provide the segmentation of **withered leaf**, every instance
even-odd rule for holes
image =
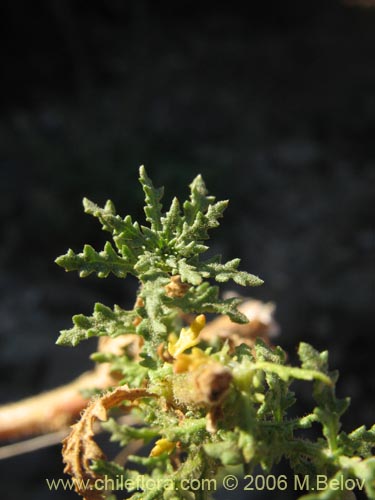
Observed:
[[[80,420],[71,427],[71,432],[63,441],[63,460],[66,465],[64,471],[72,476],[75,484],[75,489],[77,493],[84,497],[85,500],[102,500],[104,492],[95,489],[95,480],[97,477],[94,472],[90,469],[91,460],[105,459],[105,456],[101,449],[94,440],[94,434],[93,425],[96,419],[103,421],[107,420],[107,410],[118,405],[124,401],[132,401],[147,396],[152,396],[146,389],[130,389],[126,386],[121,386],[92,401],[83,412]]]

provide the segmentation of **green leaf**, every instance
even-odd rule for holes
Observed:
[[[171,307],[176,307],[186,312],[211,313],[226,314],[234,322],[243,324],[248,322],[248,318],[236,308],[242,301],[242,299],[236,298],[231,298],[223,300],[219,299],[219,288],[208,283],[205,282],[194,288],[190,288],[184,296],[185,297],[174,298],[164,297],[163,302]]]
[[[254,357],[251,349],[248,345],[243,343],[238,346],[236,346],[235,351],[235,356],[237,359],[240,364],[244,359],[245,362],[249,361],[254,362]]]
[[[233,435],[229,441],[228,437],[227,440],[211,443],[204,444],[203,448],[205,452],[208,456],[217,460],[221,462],[223,466],[237,465],[243,463],[243,455],[241,450],[237,442],[237,436]]]
[[[223,214],[228,205],[229,201],[228,200],[224,200],[218,202],[214,204],[210,204],[208,207],[206,214],[206,218],[207,230],[215,228],[219,226],[219,224],[218,220],[223,217]]]
[[[285,364],[286,356],[285,352],[278,346],[275,350],[268,345],[259,337],[256,341],[255,346],[256,360],[260,362],[261,361],[268,361],[277,364]]]
[[[208,196],[208,192],[206,188],[205,184],[201,175],[198,175],[193,181],[190,185],[191,194],[190,195],[190,201],[185,201],[183,206],[185,218],[187,224],[192,224],[198,212],[205,213],[209,205],[215,201],[215,196]]]
[[[320,353],[314,349],[309,345],[305,343],[301,343],[298,351],[303,367],[311,368],[317,370],[331,379],[331,386],[323,385],[319,380],[314,381],[313,396],[318,406],[314,409],[314,413],[321,424],[323,429],[323,433],[326,439],[331,452],[336,452],[338,445],[338,433],[341,427],[340,418],[349,406],[350,398],[338,399],[335,394],[335,389],[334,385],[338,378],[338,372],[328,372],[328,351]]]
[[[187,312],[207,312],[203,310],[207,304],[210,304],[214,302],[219,302],[219,288],[215,286],[211,286],[208,282],[205,282],[200,285],[196,287],[189,289],[186,294],[182,297],[176,298],[171,298],[167,297],[163,300],[171,307],[177,307]]]
[[[182,221],[180,209],[180,205],[178,199],[174,197],[169,210],[161,220],[163,232],[163,236],[168,243],[174,236],[180,232],[182,225]]]
[[[74,346],[78,345],[81,341],[92,337],[109,336],[113,338],[126,333],[135,333],[135,328],[132,323],[136,316],[136,312],[122,310],[119,306],[115,305],[113,311],[109,307],[96,302],[93,315],[90,318],[81,314],[73,317],[74,327],[69,330],[60,331],[60,335],[56,343],[59,345],[67,345]]]
[[[140,387],[147,377],[148,375],[148,369],[141,365],[139,361],[135,361],[125,353],[121,355],[105,352],[96,352],[90,355],[91,360],[97,363],[109,363],[109,369],[111,373],[115,373],[117,379],[120,373],[123,377],[120,382],[121,386],[125,384],[131,388],[135,388]]]
[[[150,442],[153,438],[159,435],[159,430],[148,427],[136,427],[118,423],[112,418],[107,421],[101,424],[102,428],[111,434],[110,440],[113,442],[119,442],[121,446],[125,446],[131,441],[137,439],[142,439],[146,443]]]
[[[189,443],[201,444],[207,435],[206,426],[206,418],[185,418],[181,424],[177,426],[171,426],[165,429],[160,430],[160,434],[164,437],[171,441],[179,441],[184,444],[191,444]]]
[[[223,300],[219,300],[215,303],[205,305],[205,312],[212,312],[225,315],[228,315],[231,321],[237,323],[241,324],[245,324],[249,322],[247,316],[240,312],[237,307],[241,302],[242,304],[242,299],[237,298],[236,297]]]
[[[169,317],[170,311],[167,311],[164,305],[163,300],[165,296],[165,286],[170,280],[164,276],[156,276],[152,279],[149,279],[143,283],[142,291],[140,295],[144,302],[144,318],[137,328],[137,331],[142,331],[146,330],[148,334],[153,340],[153,346],[150,346],[151,351],[154,350],[155,346],[165,339],[166,341],[167,331],[167,327],[165,321],[169,321]]]
[[[236,283],[242,286],[258,286],[263,284],[263,280],[254,275],[241,271],[236,270],[241,260],[237,258],[223,264],[215,262],[204,263],[200,264],[199,269],[202,273],[203,276],[213,278],[219,282],[226,282],[231,279]]]
[[[157,369],[157,363],[156,363],[154,358],[145,352],[141,352],[140,355],[141,361],[139,362],[140,366],[149,370],[149,371],[153,371]]]
[[[111,200],[107,200],[106,204],[104,208],[99,207],[99,206],[87,198],[86,197],[82,200],[84,208],[85,213],[89,214],[99,219],[103,226],[103,230],[111,232],[119,233],[124,230],[124,223],[120,216],[116,215],[115,206]]]
[[[70,248],[65,255],[58,257],[55,261],[59,266],[63,267],[67,271],[78,271],[80,277],[85,277],[95,272],[99,278],[105,278],[112,272],[116,277],[124,278],[133,270],[133,266],[128,261],[117,254],[110,243],[106,242],[104,250],[98,253],[91,245],[85,245],[82,253],[76,254]]]
[[[227,201],[216,202],[216,205],[209,205],[207,213],[197,212],[195,219],[192,223],[184,222],[181,233],[176,240],[176,247],[181,251],[192,242],[198,242],[209,238],[208,233],[208,229],[216,228],[219,224],[218,219],[220,218],[228,203]]]
[[[375,425],[369,430],[363,425],[353,431],[348,435],[345,433],[341,433],[339,439],[343,446],[345,446],[345,449],[349,449],[352,455],[359,455],[363,457],[367,457],[371,455],[372,451],[375,446]]]
[[[145,244],[145,239],[137,222],[133,224],[130,216],[126,216],[123,220],[120,216],[116,215],[114,204],[109,199],[106,203],[105,207],[101,208],[91,201],[84,197],[83,202],[85,212],[98,218],[102,224],[104,230],[111,232],[116,246],[121,253],[131,265],[134,265],[137,257]]]
[[[303,369],[296,367],[285,366],[270,362],[256,362],[254,366],[255,369],[259,369],[268,372],[274,373],[279,376],[282,380],[287,381],[291,378],[310,381],[314,380],[318,380],[329,386],[333,385],[332,384],[332,380],[323,373],[315,370],[311,370]]]
[[[310,345],[302,341],[299,345],[298,352],[303,368],[317,370],[321,371],[324,373],[328,374],[328,355],[327,351],[320,353],[316,350]]]
[[[178,261],[178,273],[180,274],[182,282],[187,282],[193,285],[200,285],[202,282],[202,277],[200,273],[198,272],[196,267],[187,263],[185,258]]]
[[[153,253],[149,251],[144,251],[144,253],[139,257],[134,269],[135,272],[140,281],[145,281],[156,278],[159,276],[164,275],[168,282],[167,272],[163,270],[165,266],[160,256]]]
[[[92,464],[91,469],[99,475],[114,479],[118,479],[122,476],[126,477],[126,472],[124,468],[117,463],[111,462],[104,460],[94,460]]]
[[[245,463],[249,463],[253,458],[255,454],[256,445],[255,440],[253,435],[247,432],[240,430],[239,432],[239,436],[238,445],[242,451],[243,458]]]
[[[151,180],[147,175],[145,167],[141,166],[139,170],[140,177],[139,179],[145,193],[145,197],[146,205],[144,209],[146,215],[146,219],[151,225],[151,229],[154,231],[160,231],[162,228],[161,220],[162,212],[162,205],[159,203],[164,193],[164,188],[155,188]]]
[[[133,223],[130,215],[126,215],[121,226],[121,231],[114,231],[115,236],[114,239],[119,246],[125,244],[129,245],[133,249],[141,249],[145,244],[145,239],[140,229],[138,222]]]
[[[369,499],[374,500],[375,498],[375,457],[370,457],[363,460],[356,460],[356,457],[351,458],[349,463],[342,464],[347,467],[351,465],[350,468],[356,477],[364,481],[365,490],[367,495]]]

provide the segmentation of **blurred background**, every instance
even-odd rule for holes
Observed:
[[[338,396],[351,395],[353,405],[343,419],[345,430],[375,423],[375,388],[373,372],[374,254],[375,9],[369,2],[291,0],[247,3],[246,9],[238,2],[177,2],[142,0],[40,0],[3,0],[0,6],[1,42],[0,143],[0,206],[1,234],[0,259],[0,403],[11,402],[67,382],[93,365],[88,358],[97,343],[89,341],[74,349],[54,346],[60,329],[70,328],[73,313],[91,314],[94,301],[131,306],[136,284],[114,278],[80,280],[75,273],[65,274],[53,261],[70,247],[79,252],[85,242],[101,249],[106,238],[96,220],[83,213],[81,200],[84,195],[101,205],[110,197],[120,213],[143,219],[143,194],[137,181],[139,165],[144,163],[156,186],[166,186],[166,206],[175,194],[185,199],[190,181],[201,172],[211,193],[231,201],[220,228],[212,234],[212,246],[227,259],[242,257],[242,268],[262,277],[266,284],[248,293],[255,298],[277,303],[276,317],[282,332],[278,340],[294,362],[297,343],[303,339],[321,350],[329,349],[331,366],[340,369]],[[2,497],[11,500],[26,496],[32,500],[79,498],[69,492],[48,492],[44,478],[62,477],[60,446],[0,462]],[[251,498],[294,498],[292,491],[283,493],[269,492]],[[303,385],[300,396],[302,411],[306,391]]]

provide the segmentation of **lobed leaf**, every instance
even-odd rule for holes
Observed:
[[[198,269],[202,271],[202,275],[206,277],[213,278],[219,282],[226,282],[231,279],[236,283],[242,286],[258,286],[263,284],[263,280],[256,276],[242,271],[237,270],[240,260],[237,258],[223,264],[215,262],[202,263]]]
[[[56,344],[61,345],[77,346],[83,340],[93,337],[109,336],[113,338],[123,334],[136,332],[133,322],[136,317],[135,311],[126,311],[115,305],[113,311],[108,307],[100,303],[95,303],[94,312],[92,316],[88,317],[81,314],[73,316],[74,327],[68,330],[62,330]]]
[[[187,224],[192,224],[195,219],[198,212],[206,213],[207,209],[210,204],[214,203],[216,197],[212,196],[208,196],[208,192],[206,188],[205,184],[201,175],[198,175],[192,182],[190,185],[190,201],[185,201],[183,205],[184,214]]]
[[[146,219],[151,225],[151,229],[154,231],[160,231],[162,228],[161,220],[162,214],[162,205],[159,203],[164,193],[164,188],[155,188],[151,180],[148,176],[145,167],[141,166],[139,171],[140,175],[139,181],[142,185],[145,196],[145,200],[146,204],[144,210],[146,215]]]
[[[70,248],[65,255],[58,257],[55,261],[59,266],[63,267],[67,271],[78,271],[80,277],[85,277],[95,272],[99,278],[105,278],[112,272],[116,277],[124,278],[133,270],[133,266],[124,258],[120,257],[109,242],[106,242],[104,250],[100,252],[96,252],[94,248],[89,245],[85,245],[82,253],[76,254]]]
[[[181,214],[179,200],[175,197],[172,201],[171,206],[169,210],[165,215],[165,216],[161,218],[163,237],[168,243],[172,239],[181,231],[182,223],[182,219]]]
[[[243,324],[248,323],[248,318],[236,308],[242,301],[242,299],[236,298],[231,298],[223,300],[219,299],[219,288],[215,286],[211,286],[208,282],[205,282],[194,288],[190,288],[183,297],[177,297],[173,298],[167,297],[163,298],[164,303],[171,307],[176,307],[186,312],[191,312],[226,314],[234,322]]]
[[[179,260],[177,265],[178,267],[178,273],[181,277],[181,282],[187,282],[193,285],[200,285],[202,282],[202,277],[195,266],[187,263],[185,259]]]
[[[120,424],[112,418],[102,424],[102,428],[107,431],[111,433],[111,441],[115,442],[119,442],[122,447],[130,443],[130,441],[137,439],[142,439],[146,443],[150,442],[153,438],[159,435],[159,430],[148,427],[137,427],[131,426],[124,424]]]

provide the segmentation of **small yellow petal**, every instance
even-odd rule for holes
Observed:
[[[186,354],[182,353],[177,356],[173,364],[174,373],[181,373],[194,370],[202,364],[206,364],[210,362],[209,356],[203,351],[197,347],[193,347],[191,354]]]
[[[191,331],[197,336],[198,336],[201,331],[204,327],[206,323],[206,319],[204,314],[199,314],[194,320],[190,326]]]
[[[173,357],[177,356],[183,352],[187,349],[193,347],[199,343],[199,339],[198,338],[201,331],[204,327],[206,322],[205,316],[202,314],[197,316],[188,328],[181,329],[180,335],[177,342],[169,342],[168,346],[168,350]]]
[[[175,447],[176,443],[170,441],[164,438],[160,438],[162,439],[157,440],[154,447],[152,449],[150,453],[150,457],[155,457],[160,455],[165,452],[169,453],[168,454],[172,452]]]

